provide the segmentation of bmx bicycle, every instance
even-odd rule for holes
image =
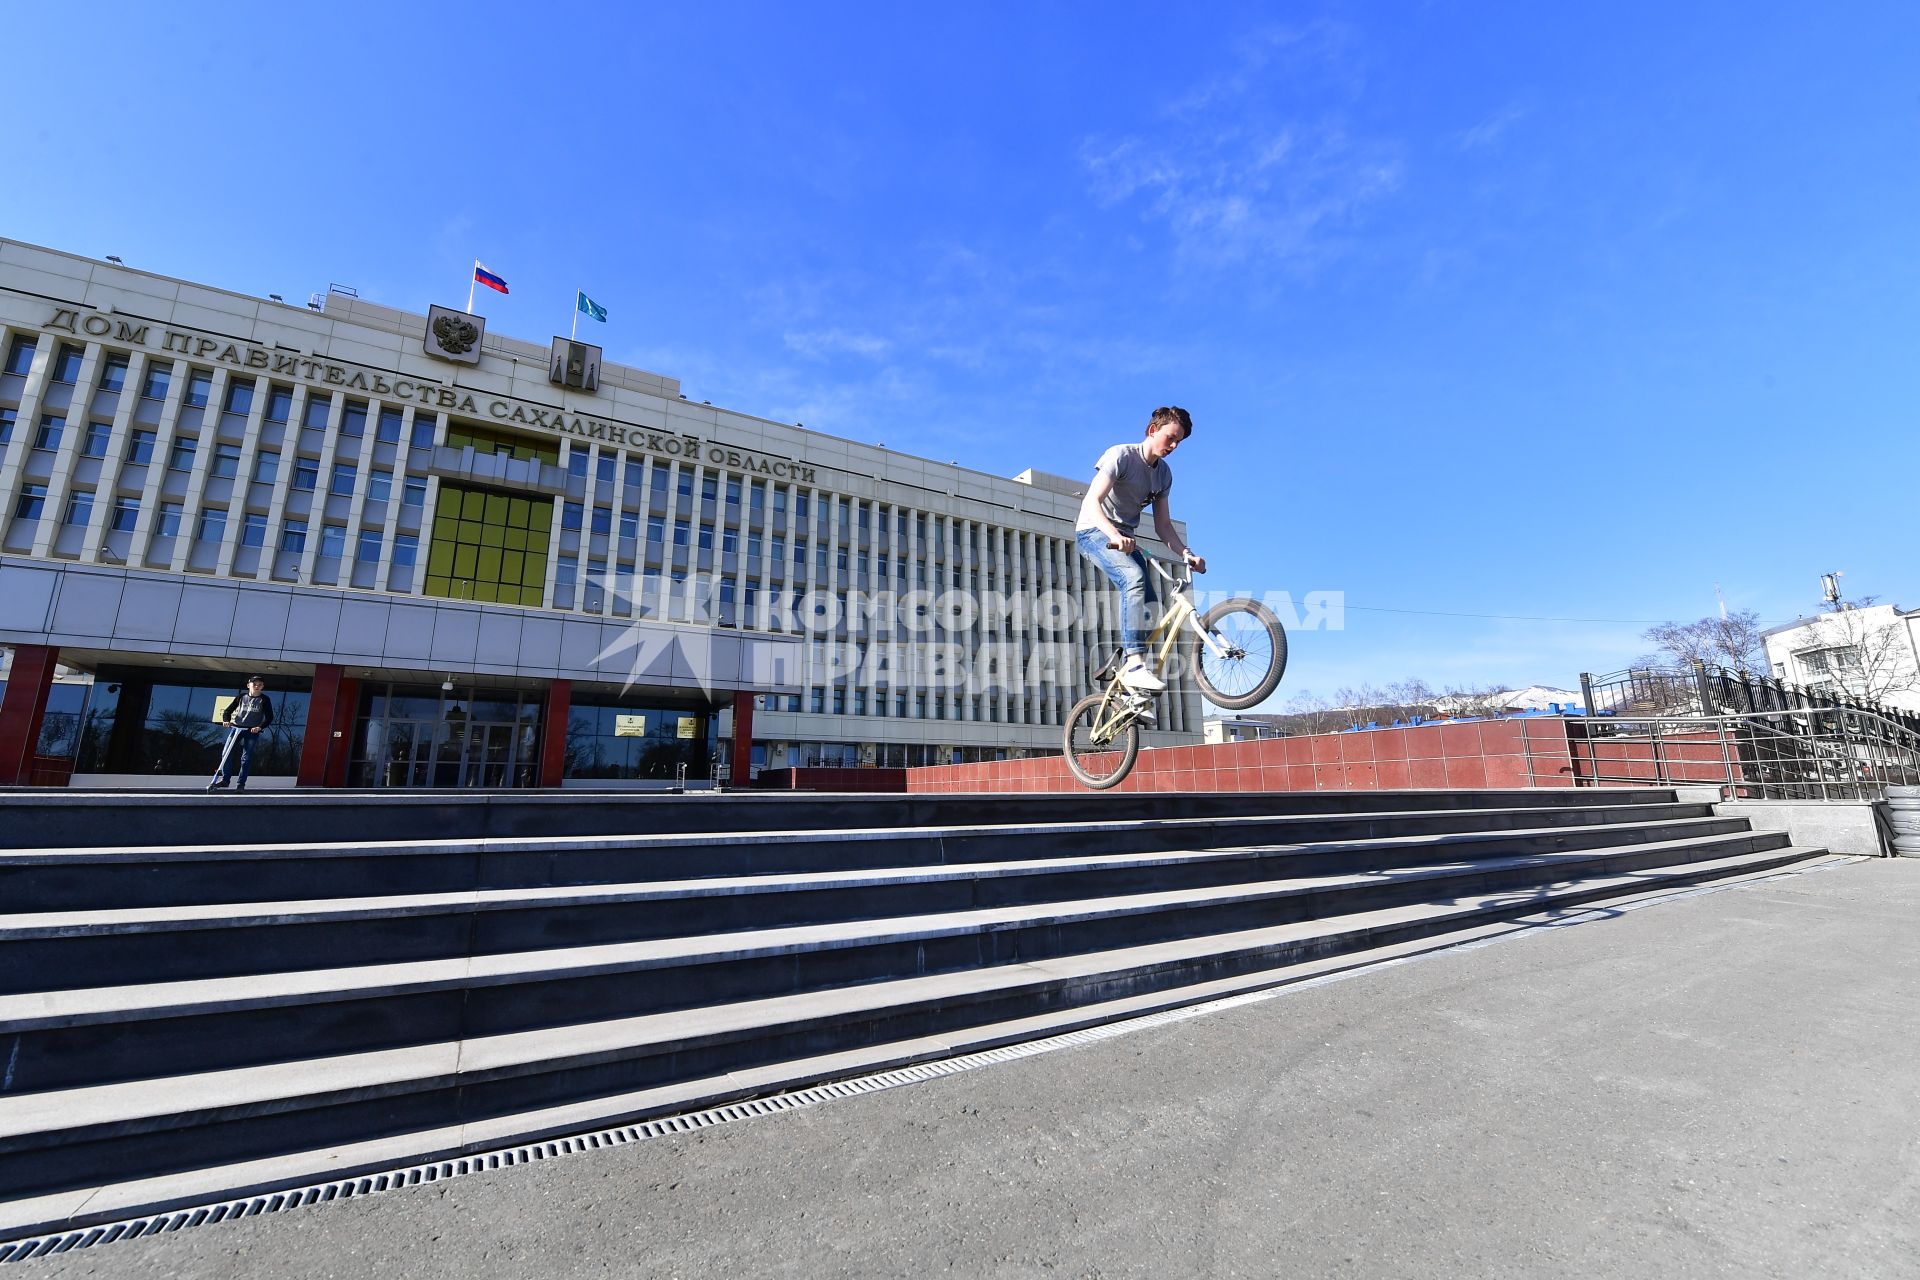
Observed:
[[[1164,607],[1147,640],[1147,657],[1154,671],[1164,676],[1187,631],[1198,639],[1186,650],[1193,677],[1205,699],[1226,710],[1250,708],[1271,694],[1282,678],[1287,660],[1287,640],[1279,620],[1265,604],[1245,597],[1220,602],[1201,615],[1189,596],[1193,575],[1184,563],[1171,572],[1155,557],[1146,562],[1169,586]],[[1078,780],[1090,789],[1108,789],[1123,781],[1138,756],[1140,723],[1155,720],[1153,693],[1129,689],[1119,678],[1125,655],[1118,649],[1093,676],[1104,689],[1077,702],[1068,715],[1063,737],[1067,764]]]

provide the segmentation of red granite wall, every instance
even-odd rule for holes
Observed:
[[[1575,786],[1565,723],[1553,717],[1431,725],[1221,744],[1144,750],[1119,791],[1290,791],[1408,789],[1501,789]],[[911,792],[1038,792],[1083,790],[1060,757],[908,769],[906,787]]]

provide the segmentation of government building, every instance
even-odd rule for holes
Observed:
[[[264,675],[278,715],[254,756],[255,785],[377,787],[673,786],[803,766],[897,767],[1057,753],[1064,717],[1110,649],[1112,590],[1076,553],[1072,531],[1084,483],[1033,472],[1005,479],[685,399],[674,378],[602,362],[600,349],[562,337],[545,346],[488,332],[484,316],[439,306],[420,316],[332,290],[302,306],[239,294],[0,239],[0,645],[8,648],[0,706],[0,784],[198,787],[211,774],[222,738],[217,714],[247,675]],[[1180,672],[1145,745],[1199,742],[1202,717],[1196,691]]]

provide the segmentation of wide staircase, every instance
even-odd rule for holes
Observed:
[[[15,793],[0,810],[0,1241],[574,1133],[1000,1045],[1458,942],[1505,921],[1778,868],[1824,855],[1660,790],[1118,796],[943,796],[277,795],[166,797]]]

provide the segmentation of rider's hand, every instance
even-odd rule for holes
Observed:
[[[1112,545],[1123,555],[1131,555],[1136,547],[1135,539],[1122,533]]]
[[[1206,570],[1206,560],[1188,549],[1184,554],[1185,561],[1195,573],[1205,574]]]

